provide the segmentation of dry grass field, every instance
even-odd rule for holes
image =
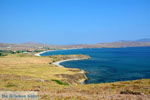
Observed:
[[[75,69],[69,68],[58,67],[52,64],[52,62],[56,62],[55,61],[67,59],[81,57],[79,58],[85,57],[81,55],[75,56],[76,55],[68,56],[62,56],[64,55],[57,56],[41,57],[37,57],[33,55],[27,54],[11,54],[13,55],[3,56],[5,57],[0,57],[0,90],[3,91],[38,91],[40,98],[40,100],[150,100],[150,79],[144,79],[131,81],[117,82],[111,83],[95,84],[91,84],[83,85],[78,83],[78,80],[83,77],[81,74],[79,69]]]

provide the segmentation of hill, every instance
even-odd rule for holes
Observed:
[[[43,50],[58,49],[63,49],[78,48],[112,48],[127,47],[143,47],[150,46],[150,39],[148,38],[144,38],[146,39],[141,39],[133,41],[127,41],[123,40],[114,42],[106,43],[89,44],[85,44],[69,45],[55,45],[45,44],[33,42],[29,42],[20,44],[12,44],[4,43],[0,43],[0,50],[10,50],[14,51],[19,50],[27,50],[31,51],[38,50]]]
[[[60,47],[56,45],[51,45],[39,43],[33,42],[26,42],[28,43],[16,44],[12,44],[4,43],[0,43],[0,50],[10,50],[14,51],[21,50],[27,50],[32,51],[42,49],[40,50],[54,49],[59,49]]]

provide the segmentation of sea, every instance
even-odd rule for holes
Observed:
[[[92,58],[84,60],[78,60],[68,61],[60,63],[62,65],[68,68],[78,68],[86,71],[87,72],[86,75],[88,78],[88,80],[84,82],[87,84],[96,83],[104,83],[109,82],[124,81],[140,79],[146,79],[150,78],[150,47],[128,47],[126,48],[91,48],[79,49],[61,50],[51,51],[41,54],[41,56],[58,55],[62,55],[79,54],[88,55]]]

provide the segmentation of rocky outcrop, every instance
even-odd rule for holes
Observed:
[[[84,84],[84,81],[88,79],[87,78],[85,74],[86,72],[83,70],[78,69],[74,68],[68,68],[69,71],[72,71],[76,73],[74,74],[56,74],[56,76],[63,79],[64,80],[60,80],[64,82],[65,82],[69,84]],[[54,62],[53,64],[57,62],[60,62],[65,61],[70,59],[73,60],[88,59],[90,58],[90,56],[84,55],[54,55],[56,56],[51,56],[49,57],[53,58]],[[59,64],[55,64],[55,65],[59,66]]]
[[[64,79],[60,81],[62,81],[65,82],[69,84],[76,84],[74,85],[80,84],[84,84],[84,81],[88,79],[87,78],[85,74],[86,73],[79,73],[81,72],[74,74],[73,75],[65,74],[57,74],[56,76]]]

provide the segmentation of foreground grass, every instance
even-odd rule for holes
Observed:
[[[78,69],[66,68],[58,67],[50,63],[52,63],[52,62],[64,59],[68,59],[72,57],[77,57],[75,56],[61,56],[41,57],[37,57],[32,55],[24,54],[16,54],[12,55],[9,55],[4,57],[0,57],[0,90],[7,91],[28,91],[26,90],[34,91],[38,91],[40,96],[40,100],[146,100],[150,99],[150,79],[145,79],[132,81],[118,82],[112,83],[98,84],[94,84],[84,85],[74,84],[74,80],[77,78],[73,76],[79,75],[80,70]],[[64,75],[65,77],[62,76]]]
[[[28,76],[38,78],[45,80],[54,79],[58,79],[56,80],[62,79],[62,78],[55,76],[58,74],[75,74],[75,72],[71,71],[68,70],[70,69],[57,67],[54,65],[50,64],[48,64],[53,62],[53,58],[47,57],[42,57],[30,56],[32,55],[27,56],[26,54],[18,54],[16,55],[11,55],[4,57],[0,57],[0,69],[1,67],[0,73],[3,74],[7,74],[11,75],[9,74],[24,76]]]

